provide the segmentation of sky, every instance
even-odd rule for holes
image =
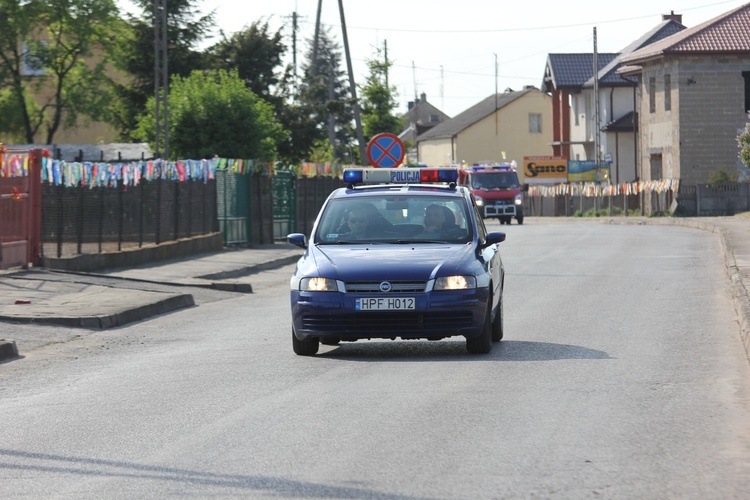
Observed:
[[[620,1],[578,0],[567,4],[545,0],[537,0],[529,3],[485,0],[342,0],[355,84],[362,85],[368,73],[367,63],[387,51],[388,59],[393,65],[389,73],[389,85],[396,89],[397,114],[406,113],[409,103],[424,93],[427,101],[452,118],[497,91],[520,90],[527,86],[541,87],[547,56],[551,53],[594,53],[595,33],[597,53],[616,53],[659,24],[663,14],[682,14],[682,24],[690,28],[744,4],[749,0],[628,0]],[[319,0],[197,0],[196,7],[204,13],[215,11],[217,30],[209,45],[219,40],[219,29],[228,35],[249,26],[256,20],[267,20],[272,31],[280,29],[289,48],[288,63],[292,61],[292,17],[295,10],[298,17],[297,42],[297,60],[300,67],[314,34]],[[344,52],[343,33],[338,0],[322,0],[321,23],[328,26]],[[121,8],[133,12],[132,4],[127,0],[117,0]]]

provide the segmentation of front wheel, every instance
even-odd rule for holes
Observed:
[[[492,323],[492,342],[498,342],[503,339],[503,320],[504,316],[503,303],[503,298],[501,293],[500,298],[498,305],[497,312],[495,319]]]
[[[292,328],[292,337],[293,349],[296,354],[302,356],[313,356],[318,352],[319,348],[319,339],[306,340],[302,340],[298,339]]]
[[[492,347],[492,332],[491,309],[491,301],[488,305],[482,332],[479,336],[466,339],[466,347],[468,352],[472,354],[485,354],[490,352]]]

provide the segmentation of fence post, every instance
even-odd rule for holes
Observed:
[[[79,186],[79,197],[78,224],[77,237],[78,235],[77,253],[80,254],[82,253],[83,236],[85,223],[85,212],[84,208],[85,202],[85,193],[86,189]]]
[[[159,245],[161,242],[161,236],[160,232],[161,226],[161,202],[162,204],[161,195],[161,180],[162,182],[160,167],[157,171],[159,176],[156,180],[157,183],[156,188],[156,198],[157,200],[156,205],[155,238],[155,244]]]
[[[179,222],[180,220],[179,215],[181,211],[180,208],[180,182],[178,181],[173,182],[175,195],[174,196],[174,225],[173,240],[178,240],[179,234]]]
[[[58,185],[57,193],[58,197],[57,218],[57,258],[62,258],[63,231],[63,209],[64,205],[63,200],[63,191],[65,188],[63,183]]]
[[[100,193],[99,213],[98,236],[98,253],[102,253],[103,235],[103,225],[105,210],[105,202],[104,204],[105,197],[104,188],[101,188]]]
[[[188,199],[187,206],[188,212],[187,235],[188,238],[190,238],[192,234],[192,219],[193,219],[192,215],[193,211],[192,202],[192,185],[194,181],[189,178],[185,180],[187,181]]]
[[[31,198],[31,219],[32,221],[28,243],[26,264],[39,265],[42,249],[42,189],[41,174],[43,155],[41,150],[34,150],[31,157],[29,177]]]
[[[700,217],[701,213],[701,203],[700,203],[702,195],[702,187],[699,183],[697,186],[696,184],[696,216]]]
[[[118,185],[118,210],[120,213],[118,228],[118,251],[122,250],[123,235],[124,225],[125,212],[124,207],[124,182],[120,182]]]
[[[143,247],[144,233],[144,195],[145,181],[141,178],[139,189],[140,194],[140,198],[139,231],[139,248]]]

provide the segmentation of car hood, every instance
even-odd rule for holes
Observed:
[[[353,245],[341,246],[323,245],[309,247],[307,258],[301,259],[298,269],[303,275],[320,276],[346,281],[389,280],[426,280],[439,276],[446,276],[460,274],[461,264],[471,253],[473,246],[466,244],[456,245],[438,244],[401,245],[376,244],[374,245]]]

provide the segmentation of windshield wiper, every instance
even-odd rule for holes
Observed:
[[[447,241],[443,240],[434,240],[416,239],[412,239],[410,240],[396,240],[397,245],[398,244],[422,244],[426,243],[431,244],[443,244],[448,243]]]

